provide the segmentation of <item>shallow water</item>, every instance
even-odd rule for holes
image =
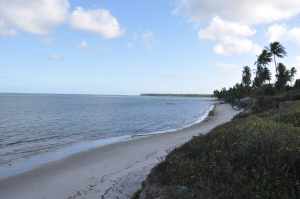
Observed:
[[[186,126],[196,122],[211,108],[213,102],[208,99],[198,98],[163,97],[119,96],[76,95],[6,94],[0,94],[0,166],[10,164],[49,152],[58,151],[58,149],[69,147],[73,144],[84,143],[86,144],[101,140],[115,140],[110,138],[112,138],[168,131]]]

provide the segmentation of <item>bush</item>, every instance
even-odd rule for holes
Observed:
[[[280,101],[280,99],[275,97],[266,96],[262,96],[257,98],[255,104],[253,108],[253,111],[258,113],[259,112],[268,111],[266,110],[274,109],[278,108]]]
[[[274,85],[267,84],[269,85],[264,85],[260,87],[255,90],[255,95],[258,96],[273,96],[277,93],[277,89],[274,87],[272,86]]]
[[[217,128],[207,135],[196,137],[188,143],[172,152],[164,162],[155,167],[149,176],[142,191],[144,198],[152,198],[157,192],[161,199],[171,199],[178,187],[184,187],[184,190],[188,190],[189,198],[226,199],[270,198],[275,199],[300,199],[300,128],[294,126],[299,126],[299,102],[286,105],[262,114],[250,116],[246,118],[238,119]]]
[[[300,79],[297,79],[295,82],[294,88],[296,89],[300,89]]]

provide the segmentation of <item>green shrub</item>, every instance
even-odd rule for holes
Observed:
[[[277,91],[278,93],[277,89],[270,84],[266,84],[268,85],[263,85],[255,90],[255,95],[258,96],[272,96],[276,95]]]
[[[151,184],[161,188],[181,186],[186,187],[190,194],[190,198],[239,199],[243,198],[248,199],[252,198],[293,199],[299,198],[300,166],[300,129],[289,124],[286,124],[264,117],[251,116],[246,118],[236,120],[215,129],[207,135],[194,138],[193,140],[171,153],[164,162],[154,168],[147,180],[147,184]],[[166,196],[160,198],[173,198],[168,194],[163,194]]]
[[[275,97],[263,96],[262,97],[258,97],[253,108],[252,108],[254,112],[261,112],[266,111],[272,109],[278,108],[280,101],[280,99]]]
[[[300,101],[296,101],[290,102],[292,101],[286,101],[288,102],[284,102],[280,103],[277,109],[272,109],[268,111],[259,114],[257,115],[263,118],[269,118],[277,122],[285,123],[290,124],[297,127],[300,127]]]

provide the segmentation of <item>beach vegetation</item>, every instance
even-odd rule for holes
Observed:
[[[297,70],[293,67],[289,68],[279,60],[287,55],[285,48],[278,42],[273,42],[261,52],[255,63],[256,68],[252,80],[251,68],[247,66],[242,69],[242,81],[229,88],[224,88],[214,91],[214,96],[235,106],[241,107],[245,110],[237,115],[233,120],[214,129],[208,134],[195,137],[184,145],[174,150],[159,164],[154,168],[134,197],[136,199],[150,199],[154,198],[167,199],[203,198],[210,199],[263,199],[267,198],[278,199],[300,199],[300,80],[293,81]],[[269,66],[273,61],[276,69],[273,79]]]
[[[300,199],[300,127],[300,101],[294,101],[292,102],[281,102],[278,107],[244,117],[237,117],[233,121],[216,128],[206,135],[195,137],[189,142],[170,153],[164,161],[154,168],[144,183],[143,188],[139,192],[140,199],[160,198],[165,199],[177,198],[238,199],[243,198],[247,199],[260,198],[285,199]]]
[[[300,89],[300,82],[299,80],[294,83],[294,77],[297,72],[295,67],[288,67],[281,62],[278,62],[279,59],[287,56],[287,52],[284,46],[279,42],[272,42],[269,46],[264,48],[258,56],[254,64],[256,68],[253,75],[253,79],[251,79],[252,76],[250,67],[244,67],[242,71],[242,81],[234,86],[229,88],[223,88],[220,90],[214,90],[214,96],[231,104],[239,107],[240,100],[246,97],[250,97],[255,100],[261,96],[269,96],[280,95],[293,89]],[[272,73],[268,66],[273,62],[276,69],[274,77],[274,81],[272,83]]]

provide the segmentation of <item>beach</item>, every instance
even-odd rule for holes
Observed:
[[[138,190],[142,182],[157,163],[161,162],[170,151],[188,141],[194,136],[207,133],[212,129],[219,125],[229,121],[239,112],[234,110],[231,106],[226,104],[217,104],[214,111],[214,114],[201,123],[192,126],[175,132],[148,136],[141,136],[126,142],[117,143],[101,147],[73,155],[65,159],[45,164],[40,167],[28,172],[9,178],[0,181],[0,194],[1,198],[6,199],[83,199],[110,198],[130,198],[134,192]]]

